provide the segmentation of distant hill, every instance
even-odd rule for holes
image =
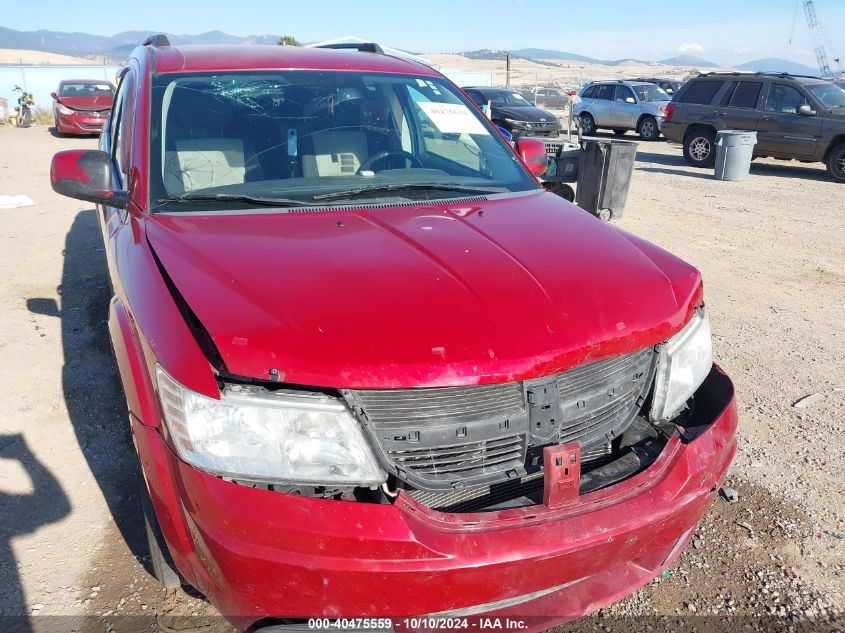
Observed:
[[[525,49],[513,50],[509,51],[513,54],[523,57],[535,59],[562,60],[579,61],[589,63],[604,63],[594,58],[573,53],[555,50],[534,48],[527,48]]]
[[[793,74],[808,75],[819,76],[819,69],[808,66],[787,60],[778,58],[765,58],[744,63],[736,66],[738,70],[765,72],[783,72]]]
[[[514,51],[508,51],[497,49],[479,49],[477,50],[459,52],[458,54],[469,59],[480,60],[505,60],[508,53],[510,53],[512,59],[525,59],[541,65],[554,66],[550,62],[521,55]]]
[[[42,30],[34,31],[21,31],[0,27],[0,49],[22,49],[49,52],[58,54],[100,59],[104,57],[111,61],[123,61],[134,47],[156,32],[147,30],[129,31],[110,36]],[[276,35],[256,35],[245,37],[234,36],[218,31],[213,31],[196,35],[180,34],[166,34],[173,44],[275,44],[280,37]]]
[[[720,66],[720,65],[696,56],[690,55],[677,55],[679,56],[659,60],[658,63],[673,66],[688,66],[702,68],[715,68]]]

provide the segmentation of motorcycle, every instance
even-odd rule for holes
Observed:
[[[25,128],[31,125],[33,117],[33,107],[35,103],[34,96],[16,85],[14,90],[21,93],[18,99],[18,107],[14,113],[13,118],[17,127]]]

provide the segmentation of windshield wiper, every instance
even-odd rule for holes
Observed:
[[[174,198],[166,198],[157,200],[158,204],[190,202],[243,202],[256,205],[265,206],[292,207],[311,206],[317,206],[312,203],[304,201],[289,198],[256,196],[244,194],[233,194],[219,193],[217,194],[184,194]]]
[[[508,190],[502,187],[480,187],[432,183],[400,183],[397,184],[372,185],[354,189],[321,194],[313,196],[311,200],[329,200],[345,198],[372,193],[414,190],[430,190],[453,191],[464,193],[475,194],[500,193]]]

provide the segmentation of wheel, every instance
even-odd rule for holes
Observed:
[[[176,588],[186,584],[176,569],[162,534],[144,481],[142,479],[140,487],[140,496],[148,545],[151,570],[154,576],[164,588]]]
[[[845,183],[845,142],[841,142],[832,149],[828,155],[827,166],[829,172],[835,181],[842,183]]]
[[[638,125],[637,131],[641,139],[642,140],[647,142],[659,140],[660,132],[659,127],[655,118],[650,116],[645,116],[640,121]]]
[[[565,183],[558,182],[546,183],[546,189],[551,192],[565,199],[570,202],[574,202],[575,198],[575,191],[571,186]]]
[[[591,114],[587,112],[583,112],[579,117],[580,121],[580,128],[583,135],[589,136],[595,134],[597,129],[595,121]]]
[[[683,148],[684,158],[687,164],[694,167],[712,167],[715,163],[715,131],[709,128],[701,128],[688,133],[684,139]]]
[[[21,111],[17,119],[17,127],[26,128],[30,126],[32,121],[32,115],[30,109],[26,109]]]
[[[613,133],[618,136],[622,136],[626,134],[627,130],[628,129],[616,128],[614,130],[613,128]]]
[[[611,220],[612,216],[612,212],[608,209],[601,209],[598,213],[598,217],[602,220],[608,222]]]

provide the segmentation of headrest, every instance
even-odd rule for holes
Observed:
[[[197,129],[220,128],[226,126],[233,117],[233,109],[231,104],[225,99],[208,89],[204,90],[199,86],[176,86],[173,92],[169,109],[169,118],[180,127]]]

